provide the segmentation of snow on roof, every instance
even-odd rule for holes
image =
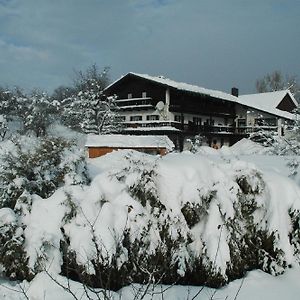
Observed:
[[[246,95],[242,95],[237,98],[237,102],[243,105],[250,107],[269,113],[285,118],[293,120],[295,116],[291,113],[276,108],[287,94],[289,95],[296,106],[298,106],[297,102],[289,90],[283,90],[281,91],[277,91],[264,93],[250,94]]]
[[[173,142],[166,136],[150,135],[142,136],[114,134],[106,135],[93,135],[91,134],[87,136],[87,140],[85,146],[88,147],[104,147],[127,148],[165,148],[169,150],[173,150],[174,146]]]
[[[135,76],[149,80],[170,87],[180,90],[185,91],[206,95],[216,98],[224,100],[232,101],[236,101],[236,97],[230,94],[223,92],[215,90],[208,89],[194,85],[189,84],[175,81],[170,79],[163,76],[151,76],[147,74],[142,74],[131,72],[129,72],[129,73],[123,76],[111,84],[105,89],[107,89],[126,76],[130,75],[130,74]]]

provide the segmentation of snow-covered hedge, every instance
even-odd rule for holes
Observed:
[[[168,155],[162,158],[131,151],[120,151],[90,161],[89,171],[93,178],[90,185],[70,185],[62,187],[49,197],[45,199],[38,195],[31,195],[31,201],[21,215],[16,209],[1,208],[0,219],[2,223],[12,227],[7,236],[20,237],[17,241],[24,253],[23,260],[32,274],[41,271],[60,273],[89,284],[114,289],[132,282],[149,282],[158,281],[163,283],[202,284],[220,286],[233,279],[244,275],[246,271],[257,268],[275,275],[284,272],[285,268],[299,262],[300,254],[300,189],[292,180],[274,173],[264,173],[251,164],[234,159],[214,162],[203,156],[185,153]],[[14,273],[1,260],[7,275]],[[1,252],[5,244],[1,243]],[[22,273],[15,276],[23,277]]]
[[[49,197],[59,187],[65,184],[82,184],[88,182],[85,167],[85,159],[83,151],[81,151],[72,143],[61,138],[51,137],[47,137],[40,139],[24,136],[20,136],[14,140],[3,142],[0,146],[0,207],[7,207],[14,208],[19,198],[25,193],[36,194],[44,198]]]
[[[5,141],[0,144],[0,246],[0,264],[2,265],[4,274],[12,278],[25,278],[30,279],[33,275],[37,266],[29,267],[29,261],[30,257],[26,251],[26,246],[27,242],[24,229],[26,229],[26,218],[32,218],[30,214],[34,205],[34,199],[37,197],[49,198],[60,186],[71,185],[87,184],[89,181],[87,173],[84,153],[78,149],[75,145],[61,138],[47,137],[40,139],[24,136],[20,136],[12,141]]]

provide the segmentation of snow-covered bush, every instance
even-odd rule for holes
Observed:
[[[7,133],[8,129],[8,122],[6,116],[2,115],[0,115],[0,136],[1,140],[5,140],[4,139]]]
[[[199,147],[200,147],[205,144],[207,144],[206,140],[208,140],[205,137],[199,134],[197,136],[196,134],[193,138],[187,139],[187,142],[190,143],[190,151],[193,153],[197,153],[199,151]]]
[[[24,246],[25,237],[24,236],[23,230],[19,225],[17,221],[17,217],[14,212],[14,211],[8,208],[0,208],[0,264],[2,268],[4,275],[11,279],[15,279],[24,278],[31,279],[32,275],[27,265],[28,259],[25,251],[23,246]]]
[[[272,131],[260,130],[259,131],[252,133],[249,138],[253,141],[264,146],[265,147],[269,149],[269,153],[271,154],[278,155],[299,155],[300,151],[300,142],[293,138],[287,138],[283,136],[278,136],[277,132]]]
[[[26,241],[28,239],[28,218],[37,199],[47,198],[53,194],[59,187],[64,186],[85,184],[89,182],[86,167],[84,154],[75,145],[60,138],[55,138],[49,137],[41,139],[30,137],[21,136],[13,141],[6,141],[1,144],[0,159],[0,255],[0,264],[4,274],[9,278],[24,279],[31,279],[34,273],[43,269],[43,263],[52,244],[46,237],[40,242],[36,243],[32,252],[25,247],[30,247]],[[30,265],[30,253],[35,253],[36,257],[34,263]]]
[[[253,166],[242,162],[225,162],[218,166],[207,160],[196,155],[172,155],[166,158],[159,158],[133,152],[127,152],[123,154],[112,154],[106,158],[100,159],[102,168],[112,166],[96,177],[89,188],[85,191],[87,200],[81,198],[75,193],[70,193],[68,221],[62,226],[64,233],[64,275],[76,270],[77,278],[89,284],[103,287],[104,280],[111,288],[116,289],[131,282],[146,283],[150,281],[166,283],[201,284],[220,286],[231,280],[242,276],[249,270],[258,268],[274,275],[282,273],[286,267],[293,262],[293,256],[299,258],[299,224],[300,190],[289,181],[281,182],[282,178],[272,179],[279,187],[294,191],[288,192],[286,201],[274,194],[274,186],[265,180],[265,176]]]
[[[47,271],[54,273],[60,273],[89,285],[102,287],[106,289],[117,289],[132,282],[141,283],[157,282],[169,284],[173,283],[218,286],[223,285],[229,281],[242,276],[249,270],[258,268],[274,275],[280,274],[289,266],[300,260],[300,226],[299,222],[300,200],[300,189],[292,180],[273,173],[264,173],[251,164],[237,160],[214,162],[202,156],[187,154],[173,154],[163,157],[152,156],[132,151],[120,151],[89,161],[94,178],[89,186],[69,185],[59,189],[47,199],[25,192],[19,197],[15,206],[15,223],[21,230],[12,230],[8,237],[18,237],[16,248],[19,242],[26,267],[31,272]],[[5,273],[10,276],[8,267]],[[3,240],[3,246],[8,240]]]
[[[299,120],[299,113],[297,119],[297,120],[294,124],[293,130],[288,132],[286,136],[278,136],[277,132],[270,131],[260,130],[250,135],[250,139],[255,142],[264,146],[266,151],[269,155],[273,155],[288,156],[287,161],[287,165],[290,170],[290,177],[294,178],[296,182],[300,183],[300,140],[299,136],[300,130],[298,118]],[[299,179],[295,178],[299,176]]]
[[[38,139],[27,137],[19,137],[19,138],[2,145],[2,150],[0,156],[1,165],[0,166],[0,207],[9,207],[13,209],[18,199],[25,191],[31,194],[36,194],[44,198],[48,197],[59,187],[65,184],[83,184],[88,182],[83,152],[71,143],[59,138],[55,138],[47,137],[42,139]]]

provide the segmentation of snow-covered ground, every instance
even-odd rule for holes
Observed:
[[[300,291],[299,278],[300,280],[300,268],[296,267],[286,271],[285,274],[274,277],[259,270],[249,272],[244,279],[235,280],[226,286],[220,289],[215,289],[198,286],[162,286],[150,287],[144,299],[147,300],[189,300],[193,299],[198,300],[233,300],[237,299],[242,300],[295,300],[299,299]],[[20,283],[0,280],[0,299],[11,300],[22,300],[26,299],[23,293],[24,291],[30,300],[74,300],[75,298],[56,283],[45,273],[41,273],[30,283],[24,281]],[[123,288],[117,292],[112,292],[106,291],[105,293],[110,296],[112,300],[125,300],[140,299],[136,296],[143,294],[143,288],[138,285],[131,285]],[[78,299],[84,300],[88,300],[82,285],[76,282],[72,281],[67,282],[66,278],[58,277],[59,282],[66,286],[69,284],[72,291]],[[99,294],[99,298],[90,291],[89,295],[91,299],[106,299],[100,294],[100,290],[96,290]],[[162,299],[161,291],[165,291]]]
[[[142,154],[131,151],[121,151],[112,153],[96,159],[90,159],[88,166],[92,181],[90,185],[82,187],[69,185],[59,189],[49,199],[33,196],[30,211],[23,208],[24,214],[21,219],[11,210],[4,208],[0,210],[1,227],[18,219],[23,225],[30,268],[34,268],[39,257],[43,257],[45,267],[59,283],[70,289],[78,299],[88,299],[82,285],[57,275],[61,269],[62,258],[59,249],[60,242],[63,238],[61,228],[70,241],[70,247],[77,255],[77,263],[84,266],[87,273],[94,274],[93,266],[86,264],[95,254],[95,244],[90,242],[94,233],[105,247],[108,261],[116,251],[116,237],[121,239],[125,228],[131,231],[133,240],[141,238],[139,230],[145,227],[150,219],[153,224],[148,232],[151,239],[148,251],[155,251],[155,246],[160,242],[157,222],[161,220],[171,220],[169,235],[176,240],[179,231],[183,239],[191,238],[193,242],[186,248],[182,248],[174,256],[180,266],[177,271],[182,277],[192,262],[188,256],[197,253],[205,255],[207,263],[212,263],[215,272],[219,272],[226,279],[226,271],[235,258],[230,256],[229,244],[235,233],[223,224],[238,218],[239,204],[242,189],[238,182],[246,183],[244,200],[254,201],[258,207],[253,215],[256,227],[269,233],[275,232],[276,247],[281,250],[281,258],[292,268],[287,268],[283,275],[275,277],[258,270],[249,272],[245,278],[233,281],[221,289],[216,290],[209,288],[181,286],[150,286],[145,299],[238,299],[244,300],[251,299],[277,300],[282,299],[298,299],[300,294],[298,258],[294,254],[294,246],[289,239],[292,228],[289,212],[300,211],[300,194],[299,177],[289,178],[290,170],[286,162],[294,158],[270,155],[266,149],[247,140],[243,140],[232,148],[224,147],[218,150],[203,146],[196,155],[189,152],[170,154],[162,158]],[[21,283],[7,281],[3,279],[0,283],[0,299],[25,299],[24,292],[30,300],[50,299],[61,300],[76,299],[56,283],[45,272],[41,272],[29,283],[25,281]],[[208,213],[202,212],[206,217],[188,224],[182,211],[186,204],[202,204],[201,200],[209,198],[209,202],[204,204]],[[162,216],[147,202],[142,204],[132,191],[132,187],[136,188],[140,185],[148,192],[157,197],[164,208]],[[138,293],[143,294],[142,287],[138,285],[131,285],[118,291],[109,293],[112,299],[138,299]],[[270,272],[284,272],[280,262],[271,262]],[[121,266],[128,259],[125,247],[118,258],[118,262]],[[66,201],[66,194],[71,197],[72,203]],[[94,293],[90,292],[91,299],[98,299]],[[72,207],[78,208],[76,214],[72,214]],[[243,232],[243,222],[237,222]],[[145,182],[144,174],[150,177]],[[149,175],[154,170],[155,175]],[[91,223],[94,228],[91,233]],[[164,291],[163,298],[160,291]]]

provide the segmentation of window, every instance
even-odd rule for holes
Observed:
[[[202,123],[202,119],[199,117],[193,117],[193,121],[194,125],[201,125]]]
[[[142,98],[146,98],[147,96],[147,92],[143,91],[145,92],[142,92]]]
[[[130,116],[130,121],[142,121],[142,116],[141,115],[138,115],[134,116]]]
[[[159,120],[159,116],[157,115],[147,115],[146,117],[147,121],[155,120]]]
[[[207,119],[204,121],[204,125],[207,126],[214,126],[214,120],[212,119]]]
[[[245,127],[246,125],[246,119],[238,119],[238,127]]]
[[[132,93],[128,93],[128,99],[131,99],[132,97]]]

